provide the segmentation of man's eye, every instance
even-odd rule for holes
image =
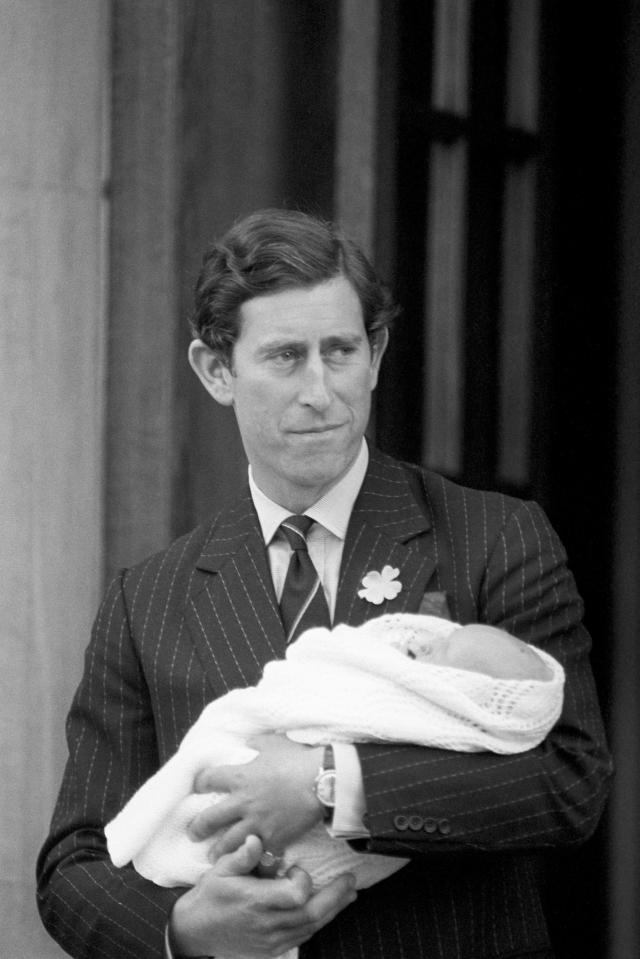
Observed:
[[[356,352],[354,345],[343,344],[345,345],[337,345],[329,351],[329,356],[333,359],[340,360],[348,358]]]
[[[282,365],[286,365],[290,364],[296,360],[298,355],[295,350],[290,349],[283,350],[273,355],[272,359],[278,364]]]

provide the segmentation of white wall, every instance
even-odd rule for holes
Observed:
[[[34,903],[34,860],[49,821],[64,758],[63,725],[102,585],[102,467],[104,388],[104,302],[106,207],[103,197],[109,93],[109,0],[0,0],[0,799],[0,954],[8,959],[40,959],[63,955],[41,928]]]

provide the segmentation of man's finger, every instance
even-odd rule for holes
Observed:
[[[333,919],[337,913],[356,900],[357,896],[355,889],[355,878],[352,874],[348,873],[340,876],[314,894],[308,901],[305,907],[308,920],[317,930]]]
[[[232,766],[219,766],[208,768],[200,771],[195,778],[194,787],[194,792],[198,793],[217,792],[230,792],[237,775],[237,769]]]
[[[251,874],[258,864],[263,851],[262,843],[256,835],[249,835],[241,846],[218,860],[213,867],[213,872],[218,876],[242,876]]]
[[[311,894],[312,886],[310,878],[305,872],[306,880],[299,876],[293,881],[287,876],[270,880],[256,880],[260,885],[264,906],[273,911],[274,922],[283,928],[291,928],[304,921],[304,908]]]
[[[287,911],[299,913],[312,894],[312,884],[310,876],[303,870],[294,866],[289,869],[286,876],[267,882],[254,879],[259,886],[263,908],[278,910],[284,915]],[[258,836],[250,835],[238,849],[220,858],[212,868],[211,874],[219,877],[248,876],[254,872],[263,852],[263,845]]]
[[[291,882],[291,894],[294,905],[303,906],[308,900],[312,893],[312,881],[308,873],[304,870],[297,866],[293,866],[287,871],[286,878]]]
[[[208,838],[216,832],[233,825],[241,818],[237,802],[231,799],[225,799],[208,806],[197,814],[190,823],[187,830],[190,838],[196,841]],[[246,829],[241,841],[245,838],[249,831]],[[225,852],[230,851],[232,847],[228,847]]]
[[[296,930],[295,934],[307,938],[332,919],[343,909],[357,898],[355,890],[355,879],[352,874],[343,874],[317,892],[312,894],[311,880],[303,870],[293,867],[288,873],[287,878],[269,883],[269,888],[274,888],[284,883],[289,883],[289,889],[282,887],[281,891],[284,898],[282,903],[272,900],[271,905],[278,907],[282,910],[278,923],[283,929]],[[302,901],[299,908],[291,908],[292,896]]]
[[[242,821],[236,823],[225,829],[215,838],[211,852],[210,857],[212,861],[216,861],[220,856],[228,854],[240,846],[251,833],[251,829],[246,822]]]

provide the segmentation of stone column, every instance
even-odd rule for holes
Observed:
[[[102,585],[102,459],[104,394],[105,164],[108,125],[110,4],[105,0],[5,0],[0,9],[0,580],[0,862],[0,952],[3,956],[42,959],[63,955],[41,928],[35,907],[34,860],[48,825],[64,759],[64,717],[82,666],[82,655]]]

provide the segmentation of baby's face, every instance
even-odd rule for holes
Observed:
[[[420,648],[416,646],[407,652],[412,658],[437,665],[480,672],[495,678],[549,680],[553,673],[529,645],[501,630],[484,624],[470,624],[453,631],[448,637],[442,637]]]

